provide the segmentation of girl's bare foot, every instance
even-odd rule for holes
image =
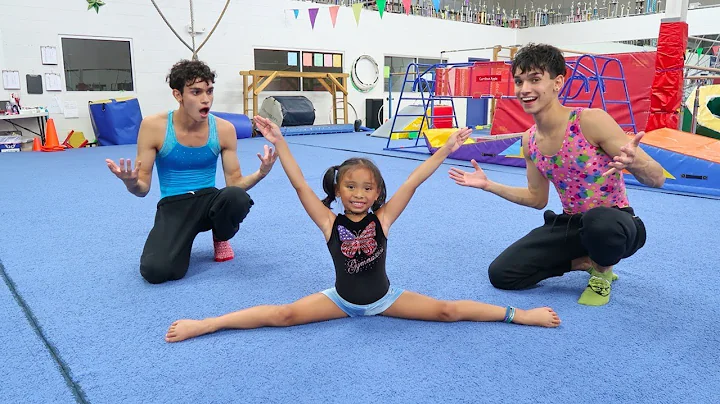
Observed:
[[[166,334],[165,338],[166,342],[177,342],[202,335],[206,334],[212,331],[206,321],[202,320],[178,320],[171,324]]]
[[[543,307],[529,310],[524,310],[516,309],[516,313],[513,322],[518,324],[547,327],[557,327],[560,325],[561,321],[556,313],[550,307]]]

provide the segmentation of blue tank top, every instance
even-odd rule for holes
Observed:
[[[208,141],[204,146],[190,147],[180,144],[177,140],[173,124],[173,110],[168,113],[168,120],[165,138],[162,147],[156,157],[156,164],[161,194],[161,198],[196,191],[203,188],[214,187],[215,183],[218,156],[220,152],[220,147],[215,118],[211,113],[208,117],[209,130]]]

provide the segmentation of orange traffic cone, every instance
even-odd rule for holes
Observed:
[[[42,146],[41,141],[42,140],[38,137],[34,137],[33,142],[32,151],[41,151]]]
[[[47,126],[45,144],[42,148],[42,151],[46,152],[59,151],[63,151],[66,149],[60,145],[58,140],[57,133],[53,119],[49,118],[47,122]]]

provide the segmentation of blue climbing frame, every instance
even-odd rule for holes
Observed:
[[[602,109],[606,111],[609,104],[625,104],[629,111],[630,123],[617,123],[622,127],[635,133],[637,129],[622,64],[619,59],[605,56],[584,54],[573,61],[566,61],[566,64],[571,71],[570,77],[566,81],[559,94],[562,105],[581,104],[591,108],[599,94]],[[624,100],[609,100],[605,98],[608,83],[605,81],[620,81],[623,87]],[[614,64],[618,66],[619,77],[615,77],[606,75],[606,69]],[[587,92],[591,91],[592,86],[592,95],[589,100],[575,100],[583,89]],[[575,93],[571,94],[572,86],[575,81],[580,81],[582,85],[577,87]],[[599,62],[602,67],[599,69]]]
[[[402,87],[392,119],[392,123],[385,150],[392,150],[424,154],[428,154],[427,145],[418,143],[422,137],[421,133],[414,139],[414,145],[390,147],[393,133],[410,133],[416,131],[402,128],[395,130],[397,117],[422,117],[420,128],[422,128],[427,118],[428,128],[435,129],[434,118],[448,118],[447,115],[435,115],[435,105],[444,101],[448,101],[452,107],[452,117],[455,127],[459,127],[457,119],[454,98],[497,98],[517,98],[513,96],[496,96],[490,95],[470,96],[436,95],[436,72],[438,68],[444,69],[470,67],[483,62],[462,62],[460,63],[446,63],[430,64],[410,63],[407,68],[402,83]],[[403,100],[416,101],[421,101],[422,111],[418,114],[404,114],[400,113]],[[406,87],[408,83],[412,84],[412,90],[407,91],[411,94],[406,94]],[[429,107],[430,114],[426,115]],[[415,149],[422,149],[422,151],[414,150]]]
[[[427,148],[425,144],[419,144],[422,134],[418,133],[413,145],[390,147],[393,133],[410,133],[415,131],[402,128],[396,129],[397,117],[422,117],[421,128],[428,118],[428,128],[435,128],[433,121],[437,116],[433,113],[436,102],[449,101],[453,111],[452,117],[455,127],[459,127],[455,110],[453,99],[458,98],[479,98],[516,99],[514,95],[495,95],[491,94],[463,96],[441,95],[436,95],[436,72],[438,68],[457,68],[470,67],[483,62],[464,62],[457,63],[422,64],[416,63],[409,64],[405,73],[400,94],[392,119],[392,124],[384,150],[391,150],[427,154]],[[571,72],[559,94],[559,99],[563,105],[576,104],[584,104],[588,107],[592,106],[599,95],[602,109],[607,110],[608,104],[621,104],[626,105],[629,111],[630,123],[617,123],[622,127],[635,133],[637,130],[622,63],[616,58],[598,55],[583,54],[573,61],[565,61]],[[605,98],[607,87],[606,81],[619,81],[623,85],[624,100],[609,100]],[[402,100],[421,101],[422,111],[418,114],[400,114]],[[607,68],[614,64],[618,67],[619,77],[606,75]],[[589,100],[576,100],[583,89],[587,93],[593,91]],[[580,81],[581,85],[577,87],[575,93],[571,94],[574,81]],[[408,83],[412,84],[411,90],[406,95],[406,87]],[[504,62],[509,70],[511,62]],[[430,107],[430,115],[425,114]]]

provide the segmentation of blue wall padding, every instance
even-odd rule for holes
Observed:
[[[213,111],[212,114],[217,117],[229,121],[235,128],[237,139],[249,138],[252,137],[252,123],[250,119],[247,115],[234,113],[221,112],[217,112]]]
[[[143,118],[137,98],[131,98],[120,100],[112,99],[104,101],[89,102],[89,108],[92,126],[96,137],[100,146],[120,145],[129,144],[136,144],[140,126]]]

